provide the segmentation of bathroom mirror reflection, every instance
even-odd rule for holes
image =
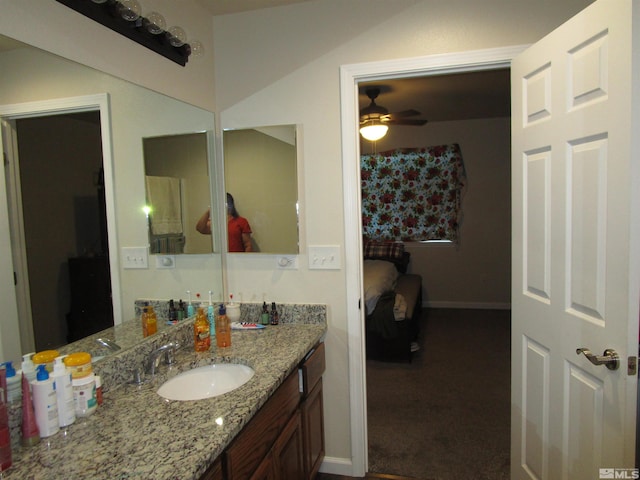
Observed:
[[[104,304],[93,301],[81,291],[77,296],[73,291],[68,257],[80,257],[88,263],[100,261],[108,251],[110,261],[104,271],[104,289],[92,288],[84,276],[73,284],[101,293],[113,313],[113,325],[126,327],[127,322],[136,328],[134,302],[140,298],[178,298],[188,288],[183,283],[187,277],[191,285],[204,285],[215,292],[222,292],[222,260],[220,254],[182,255],[171,270],[159,272],[154,257],[150,256],[148,269],[126,269],[120,261],[124,247],[145,248],[148,244],[148,229],[142,208],[145,203],[145,179],[142,139],[194,132],[209,132],[214,130],[214,114],[210,112],[0,35],[0,69],[7,74],[0,76],[0,118],[10,125],[15,111],[25,104],[51,110],[52,103],[68,108],[69,100],[79,96],[99,96],[108,98],[100,112],[108,114],[101,130],[96,133],[94,142],[103,149],[97,156],[112,173],[104,176],[106,231],[102,233],[107,242],[99,249],[100,242],[89,242],[88,219],[95,221],[101,208],[87,208],[101,203],[85,201],[89,194],[83,191],[76,195],[71,192],[71,181],[81,176],[79,168],[57,182],[61,174],[52,175],[54,154],[73,169],[79,162],[89,163],[90,156],[84,152],[72,155],[66,148],[67,144],[81,145],[76,138],[90,139],[86,129],[96,121],[88,121],[86,110],[77,121],[64,123],[66,130],[58,134],[48,133],[57,144],[40,154],[48,169],[39,173],[48,184],[47,192],[32,188],[23,189],[21,193],[34,195],[31,203],[36,209],[36,225],[46,229],[38,235],[40,246],[37,252],[28,248],[23,236],[6,219],[16,217],[20,208],[14,176],[10,171],[0,183],[0,216],[5,219],[0,231],[4,262],[0,262],[0,278],[11,279],[26,287],[40,274],[42,281],[30,288],[0,288],[0,300],[9,313],[2,325],[2,355],[4,360],[19,360],[22,354],[62,346],[104,328],[101,324],[90,331],[84,329],[71,335],[67,314],[80,310],[83,328],[98,317],[73,306],[75,297],[94,306]],[[86,176],[93,197],[102,175],[93,175],[100,167],[92,163]],[[39,134],[27,141],[30,146],[44,148],[43,136]],[[221,237],[214,235],[207,239],[208,250],[221,243]],[[209,176],[215,185],[217,166],[209,171],[203,166],[203,178]],[[52,214],[48,209],[54,205],[66,208],[69,212]],[[63,231],[68,231],[69,243],[59,246]],[[78,201],[59,200],[62,193],[67,197],[78,196]],[[1,146],[6,150],[14,143],[3,141]],[[203,205],[209,206],[210,190]],[[39,110],[34,115],[42,120]],[[132,343],[142,338],[133,336]],[[97,278],[93,269],[89,274]],[[211,205],[217,211],[220,205]]]
[[[298,221],[297,150],[295,125],[280,125],[243,129],[225,130],[223,134],[224,174],[226,193],[231,195],[237,216],[245,218],[250,229],[251,252],[274,254],[299,254]],[[234,230],[230,228],[235,222],[228,207],[227,216],[231,221],[228,237],[229,251],[239,251],[231,247],[240,241],[233,238]],[[230,199],[227,195],[228,204]]]
[[[211,165],[208,146],[211,133],[202,132],[196,133],[143,138],[145,177],[145,186],[150,250],[150,254],[205,254],[213,252],[212,239],[211,235],[202,235],[196,231],[196,224],[203,211],[211,205],[211,195],[209,170]]]

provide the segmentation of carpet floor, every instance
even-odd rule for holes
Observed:
[[[505,480],[509,479],[510,421],[510,312],[503,310],[425,309],[422,316],[419,340],[420,350],[414,353],[411,365],[367,360],[367,392],[369,456],[369,472],[407,476],[422,480],[452,480],[463,479],[486,480]]]

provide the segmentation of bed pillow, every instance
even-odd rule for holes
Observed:
[[[386,292],[391,291],[395,288],[396,282],[399,274],[394,264],[383,260],[365,260],[363,263],[363,285],[365,301],[366,315],[370,314],[374,309],[381,295]]]
[[[404,252],[404,243],[391,241],[381,241],[365,240],[363,245],[364,255],[363,255],[365,259],[380,259],[384,260],[397,261],[402,259]]]

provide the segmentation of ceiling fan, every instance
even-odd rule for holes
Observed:
[[[368,106],[360,110],[360,132],[364,138],[374,141],[383,137],[386,133],[388,129],[388,125],[398,125],[421,126],[427,123],[427,119],[414,119],[406,117],[416,116],[421,114],[417,110],[411,109],[393,113],[389,113],[387,109],[375,103],[375,99],[380,95],[380,87],[376,87],[372,86],[365,89],[365,93],[371,101]]]

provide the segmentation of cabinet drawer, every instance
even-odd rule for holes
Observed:
[[[298,407],[300,400],[298,374],[295,370],[283,383],[238,435],[225,452],[225,463],[226,479],[249,479],[270,450],[282,430]]]
[[[311,391],[322,376],[325,370],[325,350],[324,343],[319,343],[309,356],[304,361],[301,365],[300,369],[302,376],[302,380],[303,396],[307,396]]]

